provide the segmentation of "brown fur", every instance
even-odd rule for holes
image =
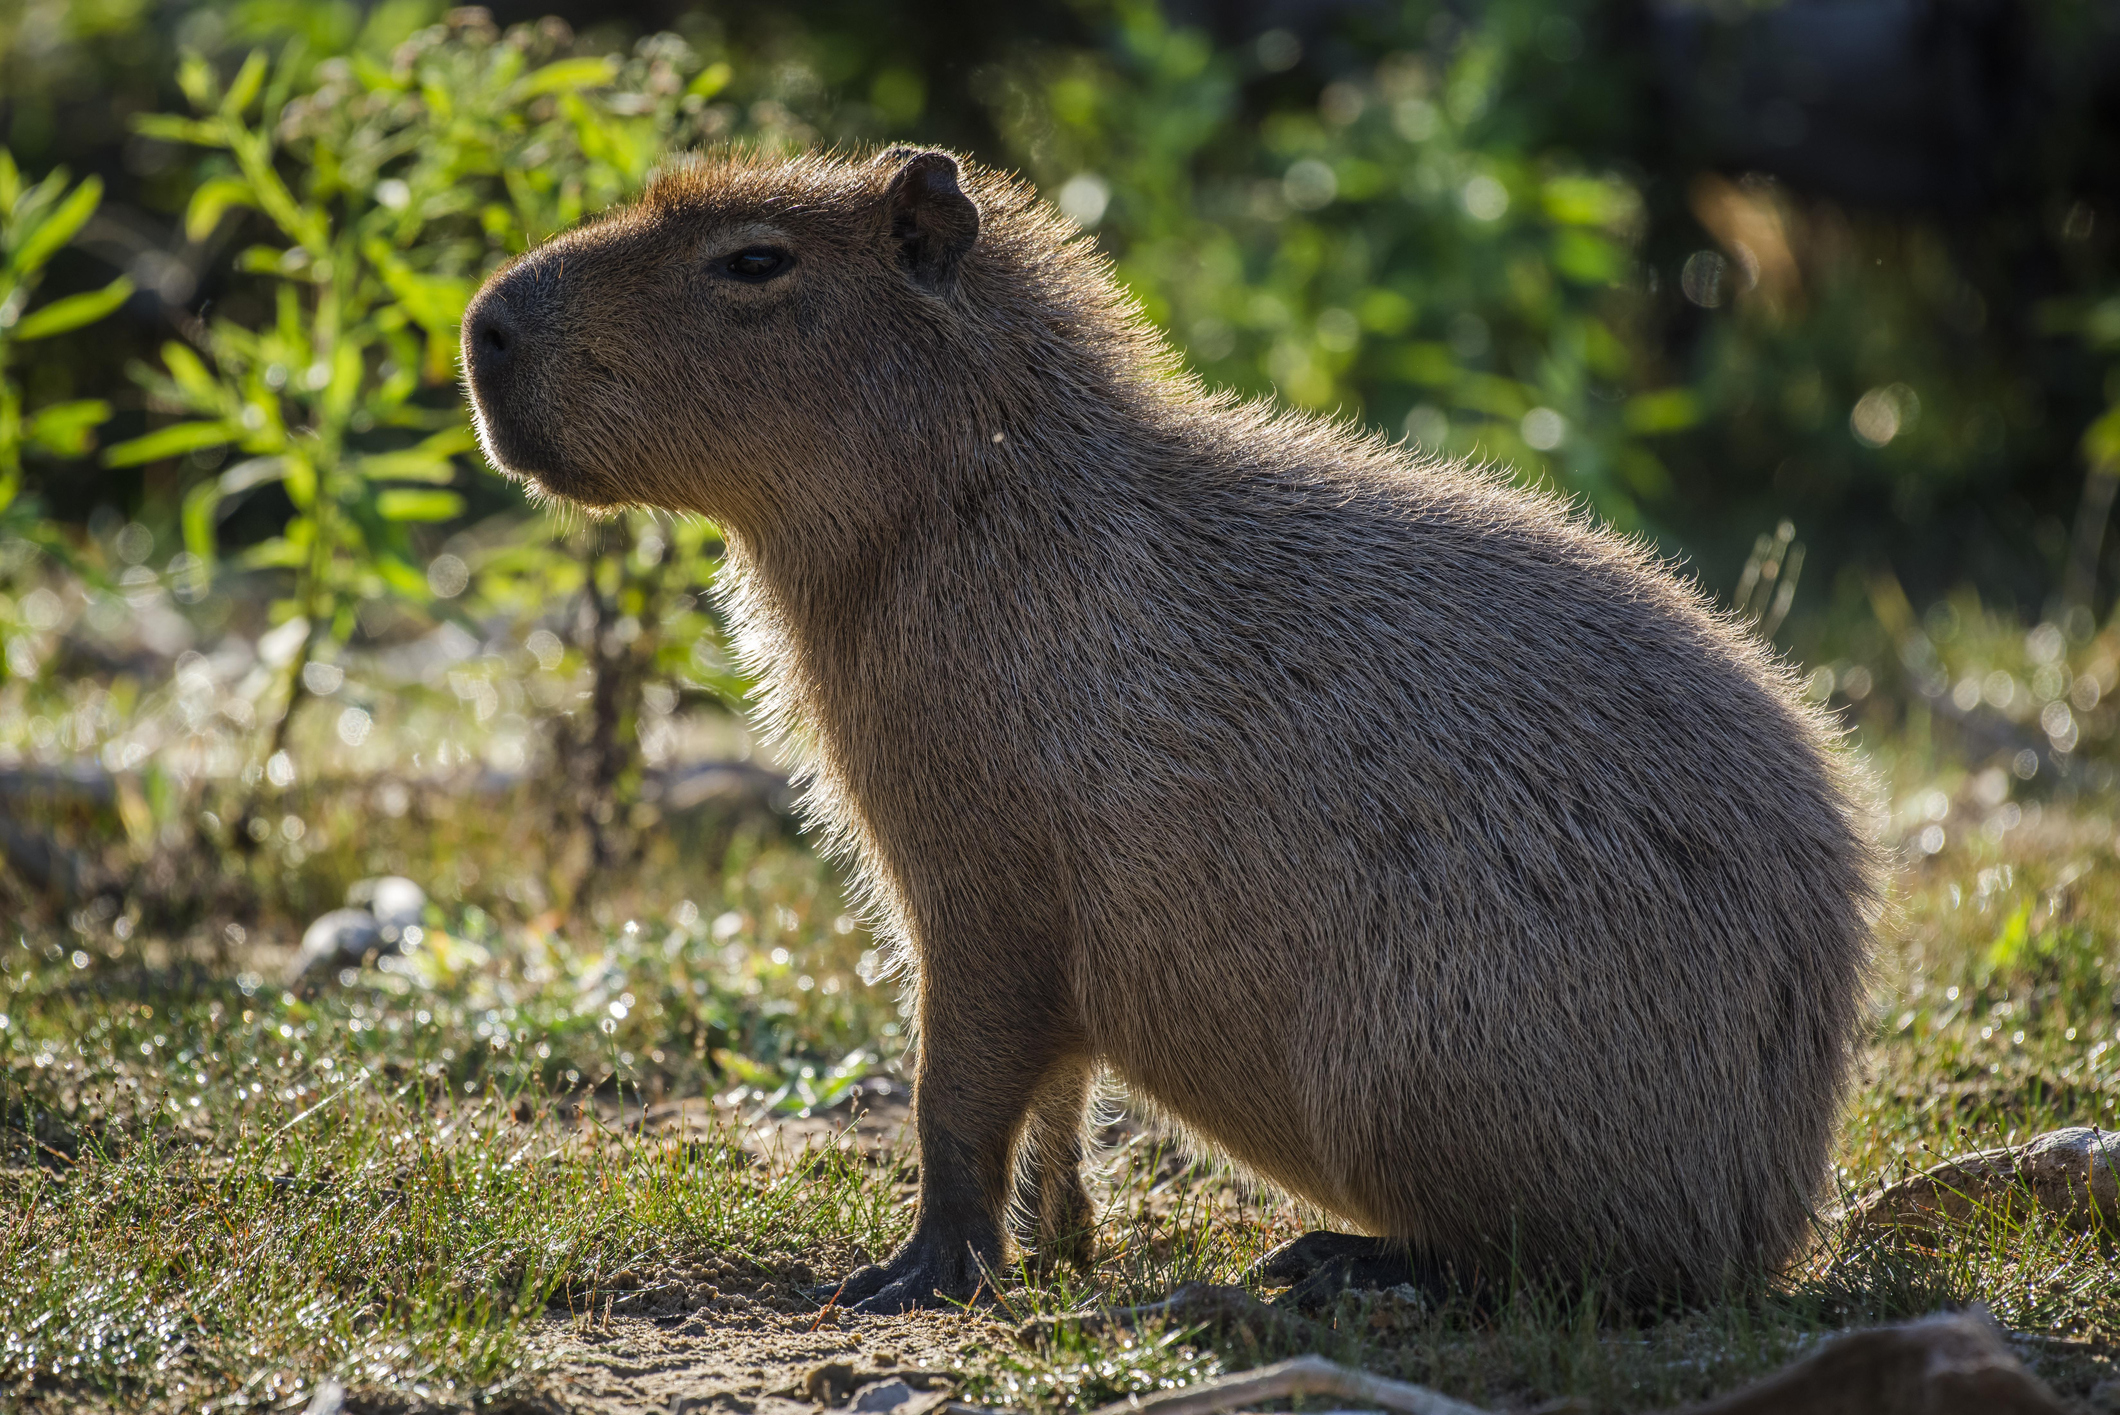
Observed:
[[[554,240],[491,281],[466,320],[467,366],[489,455],[561,496],[596,506],[643,502],[712,516],[729,538],[728,601],[773,724],[805,765],[811,816],[854,870],[916,993],[922,1202],[914,1239],[847,1291],[882,1308],[966,1292],[1001,1252],[1013,1163],[1030,1150],[1036,1224],[1049,1247],[1088,1221],[1077,1165],[1089,1076],[1104,1065],[1250,1171],[1431,1261],[1604,1276],[1635,1292],[1704,1294],[1788,1258],[1807,1228],[1847,1075],[1877,888],[1834,733],[1765,650],[1643,551],[1546,498],[1323,420],[1210,394],[1183,372],[1087,242],[1010,178],[898,149],[865,160],[720,158],[666,172],[638,206]],[[793,253],[788,272],[758,285],[728,275],[729,253],[763,244]]]

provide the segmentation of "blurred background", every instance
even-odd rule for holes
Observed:
[[[80,929],[291,941],[365,879],[408,874],[434,899],[499,920],[616,920],[786,821],[786,781],[750,738],[708,589],[720,549],[712,527],[645,513],[592,525],[534,511],[476,455],[456,381],[455,327],[467,296],[496,262],[633,193],[667,152],[730,141],[787,149],[893,141],[939,142],[1024,174],[1093,236],[1200,377],[1507,468],[1654,542],[1731,612],[1753,619],[1860,734],[1892,785],[1890,837],[1932,855],[1953,831],[2001,837],[2060,793],[2095,815],[2114,783],[2120,538],[2108,533],[2120,455],[2120,10],[2096,0],[1320,0],[726,4],[542,2],[453,10],[419,0],[0,0],[0,915]]]

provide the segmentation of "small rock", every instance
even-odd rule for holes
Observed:
[[[866,1415],[921,1415],[947,1400],[947,1392],[916,1392],[904,1379],[894,1378],[865,1385],[847,1407],[848,1411]]]
[[[1962,1156],[1890,1186],[1854,1204],[1848,1212],[1848,1238],[1857,1242],[1887,1232],[1932,1235],[1945,1225],[1964,1225],[1982,1211],[2039,1209],[2075,1230],[2120,1229],[2120,1134],[2093,1127],[2074,1127],[2044,1133],[2022,1146],[1984,1151]]]
[[[811,1400],[828,1405],[837,1405],[853,1388],[854,1370],[851,1364],[844,1362],[825,1362],[811,1369],[806,1375],[803,1389]]]
[[[420,885],[403,876],[383,876],[359,880],[347,890],[347,906],[324,914],[310,925],[286,974],[290,983],[313,972],[324,974],[345,967],[360,966],[376,954],[402,952],[404,931],[420,923],[428,900]]]
[[[872,1383],[861,1390],[851,1403],[850,1409],[867,1412],[881,1412],[894,1411],[914,1400],[917,1394],[901,1379],[893,1379]]]
[[[427,897],[420,885],[406,877],[393,875],[363,879],[350,886],[347,893],[347,904],[366,907],[386,933],[419,924],[424,916]]]
[[[383,951],[386,947],[378,920],[368,910],[360,908],[342,908],[330,911],[316,919],[305,932],[299,950],[289,966],[287,976],[290,983],[312,971],[328,972],[341,966],[357,965],[371,953]]]

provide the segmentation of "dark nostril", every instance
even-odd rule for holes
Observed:
[[[505,304],[497,299],[490,299],[480,308],[473,312],[468,352],[477,363],[491,369],[510,360],[519,342],[519,331]]]

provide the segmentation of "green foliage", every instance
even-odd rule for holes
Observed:
[[[193,576],[210,576],[219,559],[217,527],[239,501],[277,487],[292,507],[276,533],[237,552],[236,569],[283,572],[290,587],[273,612],[309,627],[287,670],[288,721],[306,661],[349,638],[362,605],[386,600],[438,615],[464,587],[421,566],[422,526],[461,521],[481,480],[490,480],[454,385],[457,329],[467,299],[496,262],[635,192],[664,152],[698,138],[707,100],[730,76],[671,35],[644,42],[631,57],[572,54],[536,29],[505,35],[473,20],[423,31],[385,57],[360,50],[313,64],[297,40],[275,62],[254,51],[225,86],[203,57],[187,57],[178,78],[197,115],[141,117],[141,134],[212,151],[184,215],[188,234],[203,240],[239,212],[265,237],[236,260],[268,292],[271,319],[251,325],[224,315],[189,344],[166,344],[161,369],[139,371],[159,407],[191,416],[108,450],[105,465],[119,467],[234,448],[239,460],[190,487],[181,517]],[[517,549],[494,558],[518,579],[535,572],[547,599],[566,592],[569,557],[536,521],[521,524]]]
[[[99,290],[72,295],[29,309],[50,260],[75,236],[94,213],[102,197],[102,181],[92,176],[76,184],[60,169],[33,183],[24,180],[10,152],[0,147],[0,533],[44,540],[52,538],[28,503],[20,502],[25,452],[63,458],[81,457],[93,444],[94,431],[111,415],[110,403],[101,399],[69,400],[27,412],[12,368],[19,346],[74,331],[107,317],[131,295],[132,283],[122,276]]]
[[[639,856],[642,840],[630,822],[646,755],[663,753],[646,699],[659,695],[664,718],[684,693],[732,712],[740,707],[749,687],[731,662],[724,626],[709,597],[710,583],[722,560],[720,533],[705,521],[638,510],[627,516],[582,528],[560,541],[513,534],[482,550],[468,546],[480,610],[510,619],[517,631],[540,641],[547,670],[587,668],[593,683],[588,711],[554,724],[557,762],[569,779],[573,807],[551,843],[566,899]],[[550,617],[555,603],[572,605],[571,645],[537,624]]]
[[[1651,441],[1698,415],[1686,389],[1665,389],[1626,341],[1641,294],[1634,250],[1642,230],[1641,196],[1627,177],[1522,145],[1499,98],[1523,16],[1502,5],[1456,50],[1402,50],[1328,85],[1315,111],[1276,109],[1254,126],[1238,119],[1242,85],[1257,72],[1247,51],[1215,53],[1199,33],[1172,27],[1153,3],[1121,4],[1110,50],[1052,58],[1037,69],[1005,114],[1007,130],[1046,190],[1115,252],[1118,274],[1187,351],[1208,382],[1365,419],[1437,450],[1480,456],[1586,497],[1616,524],[1634,526],[1669,485]]]

